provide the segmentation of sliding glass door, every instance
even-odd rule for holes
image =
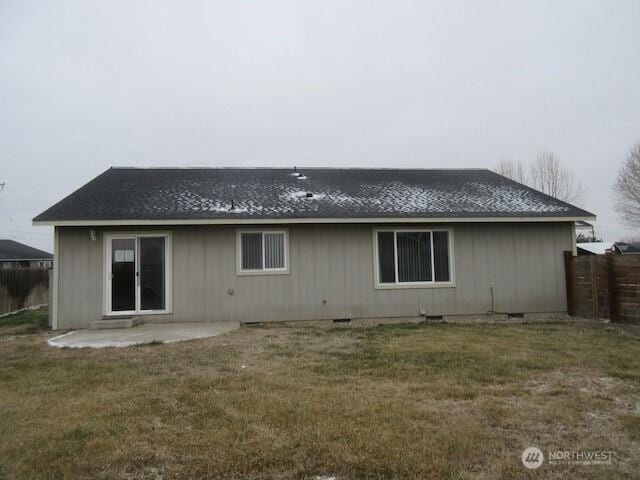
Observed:
[[[140,256],[139,266],[140,274],[140,310],[165,310],[165,237],[142,237],[138,239]]]
[[[105,247],[107,271],[106,286],[106,314],[161,313],[165,313],[169,310],[168,299],[170,255],[168,234],[142,234],[138,235],[105,235]]]
[[[120,312],[135,311],[136,309],[135,293],[136,289],[136,238],[114,238],[111,243],[111,310]]]

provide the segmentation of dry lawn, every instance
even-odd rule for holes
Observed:
[[[529,478],[636,478],[640,469],[640,329],[574,322],[550,324],[478,325],[426,324],[357,328],[325,327],[247,327],[221,337],[177,344],[101,350],[63,350],[46,347],[47,332],[17,334],[10,327],[0,328],[0,478],[314,478],[321,475],[342,478],[432,478],[455,479]],[[534,471],[525,470],[520,461],[521,450],[533,444],[545,451],[592,449],[616,451],[612,466],[554,466],[546,464]]]

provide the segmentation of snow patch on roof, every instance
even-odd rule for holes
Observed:
[[[613,246],[613,242],[585,242],[581,243],[577,243],[577,247],[581,249],[589,252],[595,254],[601,255],[605,254],[607,250],[611,250]]]
[[[319,200],[323,199],[327,197],[327,195],[323,193],[317,193],[305,191],[296,191],[280,195],[280,199],[285,201],[288,200],[300,200],[298,199],[307,200]]]
[[[249,219],[297,218],[458,217],[480,218],[487,217],[589,217],[590,213],[507,179],[487,170],[448,170],[320,169],[309,168],[302,172],[288,172],[281,169],[110,169],[38,217],[36,221],[59,220],[196,219],[238,218]],[[306,192],[313,192],[313,197],[306,197]]]

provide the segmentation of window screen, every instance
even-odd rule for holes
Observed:
[[[264,265],[265,269],[285,269],[285,256],[284,233],[264,233]]]
[[[242,270],[260,270],[263,268],[262,249],[262,233],[241,233],[241,248]]]
[[[285,232],[241,232],[240,237],[241,271],[253,271],[286,270],[286,245]]]

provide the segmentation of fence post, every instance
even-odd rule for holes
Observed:
[[[609,310],[609,317],[611,322],[614,322],[618,320],[617,303],[616,279],[615,275],[614,256],[613,254],[606,254],[607,264],[607,280],[608,288]]]
[[[574,315],[573,300],[573,290],[572,286],[573,270],[573,251],[564,251],[565,278],[566,288],[567,309],[567,313],[570,317]]]
[[[52,325],[53,311],[53,269],[49,268],[47,272],[48,284],[48,293],[47,297],[48,307],[48,325],[51,329]]]
[[[592,314],[594,319],[599,319],[598,289],[597,282],[597,272],[596,263],[597,255],[590,255],[590,273],[592,288]]]

